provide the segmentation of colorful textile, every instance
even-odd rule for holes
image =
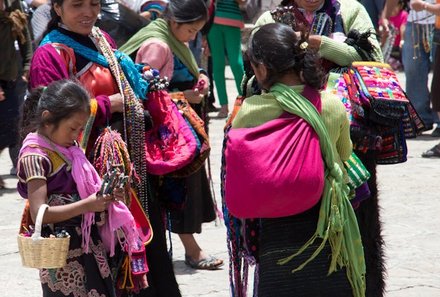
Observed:
[[[186,66],[195,77],[199,77],[199,69],[195,59],[190,50],[185,44],[177,40],[174,36],[170,30],[167,22],[163,19],[157,19],[142,29],[126,42],[119,50],[129,55],[137,51],[140,47],[147,39],[152,38],[156,38],[165,42],[171,49],[174,55]]]
[[[324,170],[318,138],[312,127],[303,119],[294,115],[284,114],[279,118],[253,128],[234,128],[229,131],[225,154],[226,170],[225,195],[225,201],[230,213],[237,218],[265,218],[284,217],[301,213],[313,207],[321,198],[324,182]],[[314,96],[307,96],[316,106],[320,100],[318,91],[308,91]],[[279,145],[267,147],[267,143],[278,143]],[[255,172],[260,172],[256,177]],[[310,89],[306,87],[305,92]]]
[[[348,89],[349,95],[353,102],[364,110],[363,119],[370,128],[373,131],[383,139],[377,148],[379,152],[376,163],[380,164],[394,164],[406,161],[407,150],[406,143],[406,138],[411,137],[415,137],[423,128],[423,124],[400,85],[395,74],[388,64],[373,62],[354,62],[346,77],[352,84]]]
[[[169,174],[190,164],[197,154],[200,148],[196,138],[192,130],[184,118],[179,112],[176,105],[172,100],[168,93],[161,91],[149,93],[149,99],[145,106],[150,112],[153,122],[157,124],[152,129],[146,132],[145,137],[145,144],[147,168],[148,172],[157,175],[162,175]]]
[[[100,53],[89,48],[81,44],[75,40],[57,30],[51,30],[43,39],[40,44],[40,46],[49,43],[58,43],[63,44],[73,49],[78,54],[94,62],[107,68],[109,68],[109,63],[105,57]],[[114,54],[116,55],[124,73],[125,74],[138,98],[145,99],[148,88],[148,83],[142,79],[140,72],[141,68],[137,67],[129,57],[122,52],[114,49]]]

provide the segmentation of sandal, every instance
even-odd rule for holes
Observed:
[[[185,264],[190,267],[194,269],[213,270],[215,270],[219,268],[224,264],[222,260],[210,255],[206,258],[196,261],[187,255],[185,255]]]
[[[219,111],[216,117],[218,119],[223,119],[228,117],[228,112],[226,111],[220,110],[222,111]]]
[[[440,158],[440,144],[437,144],[437,145],[425,152],[420,155],[424,158]]]

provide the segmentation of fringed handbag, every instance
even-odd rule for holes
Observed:
[[[200,150],[198,138],[184,116],[166,91],[162,90],[148,93],[148,100],[143,104],[149,111],[153,121],[153,128],[145,133],[145,147],[147,167],[148,172],[155,175],[164,175],[173,174],[191,164],[196,158]],[[189,175],[189,171],[185,172]]]

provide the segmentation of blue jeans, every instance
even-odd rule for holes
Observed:
[[[431,65],[431,54],[435,57],[435,45],[432,45],[431,51],[427,53],[423,47],[423,32],[422,27],[426,25],[420,25],[408,22],[406,26],[404,43],[402,50],[402,62],[403,62],[406,79],[406,92],[418,114],[426,125],[430,126],[434,123],[438,123],[439,121],[437,116],[430,106],[430,96],[428,86],[428,76]],[[419,43],[418,47],[414,48],[414,44]]]

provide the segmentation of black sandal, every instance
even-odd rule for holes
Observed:
[[[422,157],[425,158],[440,158],[440,143],[434,146],[434,147],[423,153],[422,152]]]

